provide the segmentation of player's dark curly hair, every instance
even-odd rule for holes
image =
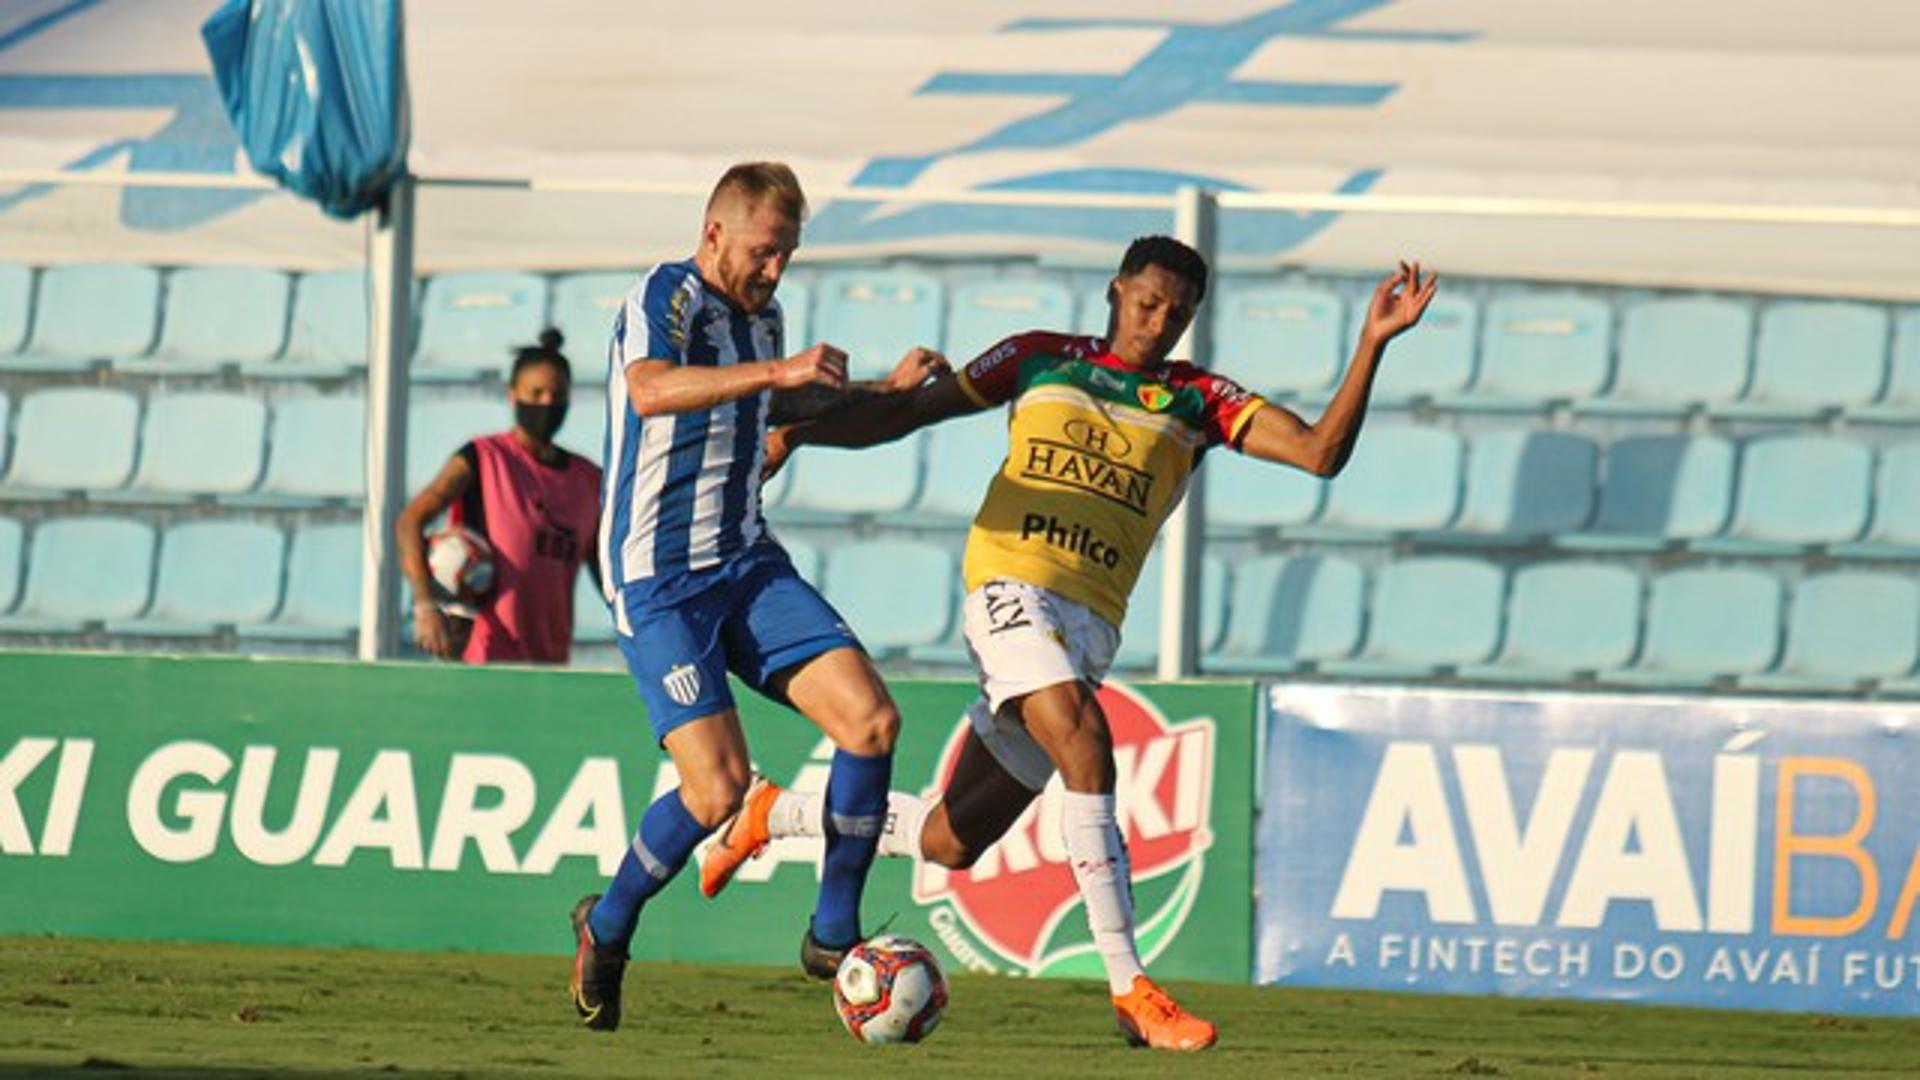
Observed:
[[[1124,277],[1136,274],[1149,266],[1158,266],[1188,282],[1194,287],[1196,303],[1205,297],[1208,280],[1208,268],[1204,257],[1197,251],[1179,240],[1163,235],[1139,237],[1132,242],[1124,254],[1118,275]]]
[[[510,382],[515,382],[523,371],[534,366],[544,364],[554,366],[571,384],[572,376],[570,364],[561,351],[565,336],[556,328],[548,327],[540,333],[537,344],[516,349],[510,372]]]

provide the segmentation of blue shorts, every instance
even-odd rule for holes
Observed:
[[[861,647],[844,620],[794,568],[782,548],[770,541],[757,544],[725,564],[699,574],[708,580],[666,604],[650,598],[660,590],[626,586],[621,597],[633,633],[617,639],[644,704],[656,739],[693,720],[733,710],[735,705],[727,677],[729,670],[761,693],[782,701],[767,685],[775,675],[837,647]]]

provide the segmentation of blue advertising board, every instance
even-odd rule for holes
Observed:
[[[1257,981],[1292,985],[1647,1001],[1663,1004],[1801,1011],[1920,1015],[1920,727],[1920,712],[1894,705],[1290,686],[1272,689],[1258,852]]]

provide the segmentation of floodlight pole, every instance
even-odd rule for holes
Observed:
[[[397,650],[399,568],[394,541],[396,520],[405,502],[405,460],[408,375],[412,321],[415,178],[403,175],[389,192],[370,237],[368,256],[371,300],[365,457],[366,485],[358,658],[364,661],[391,658]]]
[[[1199,673],[1200,570],[1203,547],[1204,471],[1197,469],[1190,476],[1184,499],[1172,509],[1163,529],[1162,611],[1156,676],[1168,680],[1191,677]],[[1202,254],[1210,267],[1216,265],[1216,234],[1217,198],[1214,192],[1194,187],[1182,187],[1175,197],[1175,236]],[[1208,319],[1202,315],[1195,318],[1175,353],[1203,367],[1208,366],[1212,353]]]

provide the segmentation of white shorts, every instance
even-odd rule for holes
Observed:
[[[964,635],[985,698],[968,709],[973,729],[996,760],[1018,781],[1035,792],[1043,789],[1055,770],[1052,762],[1016,716],[1002,707],[1010,700],[1061,683],[1080,682],[1100,686],[1111,666],[1120,640],[1118,628],[1083,605],[1044,588],[1011,579],[993,579],[968,594],[963,605]]]

